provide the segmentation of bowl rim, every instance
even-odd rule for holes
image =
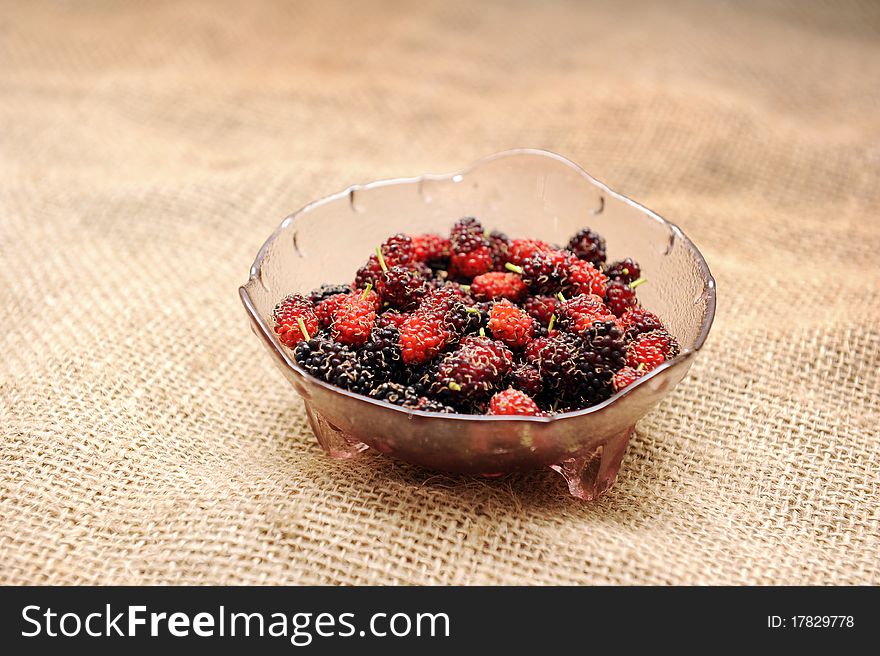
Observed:
[[[420,416],[459,421],[501,421],[524,422],[543,424],[580,417],[599,412],[629,395],[650,379],[694,357],[703,346],[714,321],[716,309],[716,284],[704,256],[689,237],[675,224],[643,205],[614,190],[591,175],[575,162],[552,151],[534,148],[515,148],[497,152],[481,158],[462,168],[449,173],[436,174],[430,173],[417,176],[382,179],[363,184],[353,184],[340,191],[312,201],[285,217],[260,248],[251,266],[248,282],[239,287],[240,298],[254,325],[260,329],[259,335],[283,365],[315,384],[334,393],[396,411],[408,416]],[[351,203],[355,193],[385,186],[452,180],[465,175],[491,161],[519,155],[530,155],[547,157],[568,166],[603,192],[635,208],[650,218],[666,226],[675,239],[682,239],[693,254],[706,281],[705,291],[707,308],[700,330],[693,346],[682,350],[678,356],[665,362],[627,387],[598,404],[584,409],[547,416],[503,415],[474,415],[436,412],[410,409],[338,388],[309,374],[298,365],[278,343],[273,332],[260,317],[246,287],[250,283],[262,284],[261,275],[263,261],[270,244],[300,216],[320,206],[349,197]]]

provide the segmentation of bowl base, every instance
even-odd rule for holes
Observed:
[[[349,434],[331,423],[320,413],[314,409],[310,403],[306,402],[305,407],[310,424],[320,446],[333,459],[351,459],[369,448],[367,445],[355,439]]]
[[[615,480],[634,427],[630,427],[621,433],[612,437],[602,444],[557,464],[550,465],[550,468],[562,475],[566,481],[571,495],[585,501],[593,501],[611,487]]]
[[[572,496],[584,501],[593,501],[611,487],[616,477],[634,427],[632,426],[600,444],[555,464],[549,465],[550,469],[559,473],[565,480]],[[335,459],[350,459],[364,452],[370,447],[330,422],[307,401],[305,405],[310,424],[319,444],[326,454]],[[482,478],[494,478],[503,476],[506,472],[481,473]]]

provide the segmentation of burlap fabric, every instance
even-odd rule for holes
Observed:
[[[880,249],[880,6],[876,3],[781,4],[443,3],[20,3],[7,7],[0,42],[0,250],[1,255],[0,583],[211,584],[547,584],[566,583],[879,584],[880,314],[877,254]],[[615,488],[593,505],[570,499],[560,478],[549,470],[491,481],[433,473],[373,455],[356,462],[331,462],[316,446],[298,400],[249,330],[236,293],[259,246],[285,214],[350,182],[455,169],[485,154],[515,146],[544,147],[567,155],[613,186],[679,223],[701,248],[719,282],[719,312],[709,343],[688,379],[638,426]]]

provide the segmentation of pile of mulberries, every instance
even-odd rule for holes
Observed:
[[[545,416],[595,406],[680,352],[679,345],[657,316],[640,305],[636,289],[646,282],[638,263],[629,258],[607,263],[605,239],[585,226],[561,248],[537,239],[513,239],[499,232],[487,232],[476,217],[465,217],[454,223],[449,236],[396,234],[375,247],[350,284],[326,284],[306,295],[292,294],[277,304],[272,315],[279,341],[293,351],[294,359],[306,373],[342,389],[413,410],[443,413]]]

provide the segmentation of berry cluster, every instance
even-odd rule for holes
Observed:
[[[275,329],[282,344],[293,350],[295,360],[307,373],[343,389],[411,409],[445,413],[505,415],[547,415],[596,405],[679,353],[679,346],[657,316],[641,306],[635,293],[644,280],[639,265],[631,259],[607,263],[605,240],[587,227],[577,232],[564,249],[536,239],[512,239],[500,232],[487,233],[475,217],[457,220],[449,236],[395,234],[377,247],[349,285],[324,285],[307,295],[292,294],[274,308]]]

